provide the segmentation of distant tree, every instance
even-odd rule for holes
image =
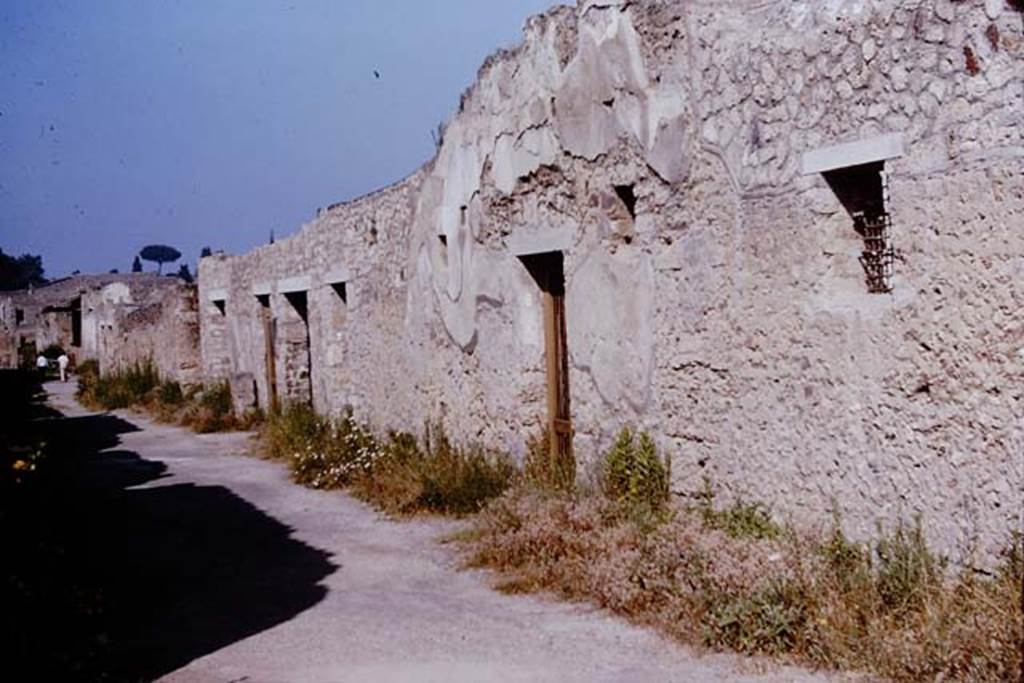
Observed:
[[[31,286],[40,286],[47,283],[44,273],[41,256],[25,254],[15,257],[7,255],[0,248],[0,291],[5,291],[25,289]]]
[[[200,255],[200,259],[212,256],[212,249],[208,246],[204,246],[201,251]]]
[[[162,273],[162,267],[164,263],[170,263],[176,261],[181,257],[181,253],[173,247],[162,245],[150,245],[143,248],[139,253],[140,257],[144,260],[158,263],[158,273]]]
[[[179,269],[177,276],[184,281],[188,283],[193,283],[194,279],[187,264],[182,264]]]
[[[141,273],[143,270],[143,268],[139,255],[136,255],[133,262],[131,270],[132,273]]]
[[[115,268],[109,271],[110,274],[119,274],[119,269]]]

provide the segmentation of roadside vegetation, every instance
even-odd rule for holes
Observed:
[[[239,417],[234,412],[228,382],[184,387],[174,380],[162,379],[152,361],[142,362],[101,376],[97,362],[89,359],[77,367],[78,383],[77,398],[86,406],[94,409],[109,410],[125,408],[137,408],[147,411],[163,422],[187,426],[199,433],[206,433],[251,428],[261,421],[261,415],[255,411]]]
[[[381,438],[347,414],[334,420],[319,416],[306,405],[290,405],[269,416],[262,433],[267,454],[288,463],[296,482],[319,489],[343,488],[389,514],[401,516],[424,512],[469,516],[469,526],[454,538],[466,552],[467,566],[496,570],[499,589],[513,593],[552,592],[571,600],[585,600],[663,632],[687,644],[768,656],[816,667],[869,672],[900,681],[933,680],[1006,681],[1019,677],[1024,629],[1021,612],[1024,559],[1018,537],[993,572],[955,571],[927,547],[919,521],[880,531],[873,542],[857,543],[844,536],[838,517],[831,528],[816,533],[777,523],[766,506],[741,499],[722,506],[715,500],[710,482],[684,501],[670,496],[670,467],[647,434],[623,430],[585,486],[580,484],[572,461],[551,460],[546,433],[530,438],[522,469],[515,468],[507,455],[453,445],[439,425],[427,425],[422,444],[411,434],[392,432]]]
[[[476,513],[511,486],[516,468],[509,457],[477,447],[463,448],[453,445],[440,425],[427,425],[422,443],[409,433],[391,432],[379,438],[348,414],[334,420],[318,415],[306,404],[291,404],[268,416],[263,433],[267,455],[288,462],[296,482],[314,488],[327,489],[347,487],[354,495],[391,514],[400,515],[428,512],[457,515]]]
[[[460,537],[469,552],[468,566],[498,571],[498,588],[513,593],[548,591],[573,600],[587,600],[639,623],[650,625],[687,644],[773,656],[792,662],[831,669],[865,671],[900,681],[936,680],[1005,681],[1020,677],[1024,622],[1021,610],[1024,563],[1019,536],[1007,549],[999,566],[986,575],[970,570],[956,572],[927,547],[919,521],[879,532],[874,542],[855,543],[844,535],[838,520],[825,532],[799,531],[776,522],[765,506],[740,500],[717,506],[709,482],[686,503],[669,499],[668,473],[649,439],[624,431],[603,461],[598,486],[556,491],[519,486],[509,491],[474,519],[471,529]]]

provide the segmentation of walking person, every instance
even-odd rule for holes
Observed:
[[[60,378],[61,382],[67,382],[67,371],[70,360],[66,353],[62,352],[57,361],[60,374]]]
[[[36,366],[38,373],[40,377],[40,381],[45,381],[46,375],[48,368],[49,363],[47,359],[44,355],[40,353],[36,360]]]

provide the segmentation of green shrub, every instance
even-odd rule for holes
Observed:
[[[1021,586],[1024,590],[1024,535],[1019,531],[1013,531],[1009,543],[1002,553],[1002,562],[997,573],[1000,579]]]
[[[843,532],[838,514],[832,529],[824,541],[818,547],[818,552],[824,561],[827,568],[837,585],[839,590],[845,593],[872,590],[871,558],[869,550],[862,545],[850,541]]]
[[[416,438],[409,433],[392,431],[388,435],[386,443],[377,451],[377,457],[354,473],[351,483],[351,492],[357,497],[391,514],[398,515],[414,512],[423,489],[420,479],[419,467],[425,456]]]
[[[670,476],[668,462],[659,459],[654,442],[647,433],[641,433],[638,441],[629,428],[623,428],[614,445],[604,458],[602,474],[602,485],[606,497],[634,510],[661,511],[668,501]]]
[[[156,399],[159,403],[170,407],[174,407],[182,405],[185,399],[181,386],[178,382],[170,380],[164,380],[159,386],[156,392]]]
[[[514,465],[506,455],[487,451],[480,447],[460,448],[453,445],[447,437],[440,423],[426,430],[426,456],[418,465],[422,491],[416,502],[418,508],[436,512],[461,515],[478,512],[487,502],[502,494],[510,485],[515,474]]]
[[[333,421],[317,414],[307,403],[291,403],[270,415],[264,425],[263,438],[269,453],[274,457],[288,460],[295,482],[314,488],[329,489],[347,486],[356,473],[370,468],[378,450],[377,442],[370,431],[355,421],[350,411]]]
[[[423,511],[459,515],[475,512],[509,487],[516,470],[508,458],[476,448],[462,449],[452,444],[440,426],[429,428],[423,448],[411,434],[391,431],[385,440],[377,439],[369,428],[356,421],[350,411],[333,421],[319,415],[306,404],[291,404],[268,417],[262,433],[265,446],[271,456],[288,460],[295,482],[315,488],[337,488],[350,486],[354,495],[392,514],[410,514]]]
[[[185,389],[177,381],[161,379],[154,363],[150,359],[102,376],[95,360],[87,360],[78,367],[78,385],[77,396],[83,404],[92,408],[108,410],[137,406],[145,408],[159,420],[188,426],[200,433],[230,430],[239,426],[240,420],[234,415],[230,387],[226,381],[209,386],[195,385]],[[247,427],[258,424],[263,415],[254,411],[240,422]]]
[[[879,596],[887,608],[900,610],[923,605],[929,595],[938,586],[945,562],[933,554],[927,546],[921,526],[921,520],[918,516],[912,529],[908,529],[901,521],[891,534],[880,534],[880,538],[874,545],[877,589]]]
[[[705,478],[704,489],[700,497],[699,509],[705,525],[709,528],[722,530],[734,538],[770,539],[778,537],[782,532],[781,527],[773,521],[769,510],[759,502],[746,502],[741,498],[736,500],[731,506],[717,510],[714,505],[714,494],[709,480]]]
[[[426,427],[423,448],[410,434],[391,432],[388,438],[358,470],[352,482],[353,494],[392,514],[412,514],[418,512],[463,515],[477,512],[489,501],[503,493],[515,478],[515,469],[510,459],[502,454],[488,452],[479,447],[461,448],[452,444],[441,424]]]
[[[76,393],[76,397],[86,405],[90,405],[94,404],[94,396],[99,379],[99,364],[95,359],[90,359],[78,364],[77,371],[77,377],[78,383]]]
[[[232,402],[232,397],[229,383],[225,380],[204,389],[201,395],[200,401],[200,405],[212,411],[214,415],[221,417],[225,416],[231,413],[233,409]]]
[[[88,360],[79,366],[79,379],[78,396],[83,403],[92,407],[108,410],[124,408],[144,402],[149,394],[159,385],[160,379],[154,364],[150,359],[117,370],[101,377],[98,372],[98,366],[91,366]]]
[[[299,449],[303,449],[318,438],[326,428],[326,421],[313,411],[312,407],[305,403],[296,402],[286,404],[269,414],[261,432],[261,438],[267,455],[274,458],[285,460],[291,457],[292,453]]]
[[[779,580],[751,595],[729,596],[723,601],[720,596],[711,595],[712,602],[720,600],[718,604],[713,605],[707,618],[705,636],[706,644],[718,647],[726,647],[745,653],[779,654],[792,651],[807,621],[808,603],[798,586],[791,582]]]
[[[229,382],[223,381],[210,386],[205,386],[192,399],[191,404],[182,417],[181,423],[190,426],[198,433],[209,433],[228,430],[236,427],[238,422],[234,414]]]

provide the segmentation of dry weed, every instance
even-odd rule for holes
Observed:
[[[588,600],[639,622],[650,624],[685,642],[750,653],[774,654],[791,661],[830,668],[869,671],[897,680],[934,680],[1007,681],[1020,675],[1022,642],[1020,550],[1010,553],[996,577],[981,578],[968,574],[953,577],[927,549],[917,530],[900,527],[868,545],[852,544],[837,531],[823,538],[781,530],[758,537],[736,535],[734,526],[702,511],[673,507],[665,520],[651,527],[638,522],[601,496],[575,497],[519,489],[505,494],[477,517],[472,532],[462,536],[470,551],[469,565],[499,570],[499,588],[514,592],[553,591],[567,598]],[[760,519],[754,528],[766,528]]]

